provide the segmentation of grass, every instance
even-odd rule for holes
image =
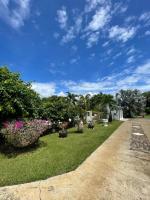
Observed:
[[[145,115],[144,118],[149,119],[150,119],[150,113],[149,115]]]
[[[75,133],[75,128],[69,129],[69,134],[67,138],[62,139],[58,137],[58,134],[54,134],[48,135],[41,137],[38,145],[29,149],[20,151],[14,151],[7,149],[7,151],[0,151],[0,186],[12,185],[45,179],[49,177],[61,174],[73,170],[78,166],[99,146],[108,138],[121,123],[121,122],[117,121],[113,121],[108,127],[104,127],[99,124],[96,125],[94,130],[89,129],[85,128],[83,134]]]

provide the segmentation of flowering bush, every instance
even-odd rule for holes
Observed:
[[[30,145],[36,142],[39,138],[47,129],[51,127],[51,123],[50,121],[42,120],[33,120],[26,122],[18,121],[10,122],[12,123],[6,122],[4,123],[4,127],[1,132],[9,144],[13,145],[15,147],[25,147]]]

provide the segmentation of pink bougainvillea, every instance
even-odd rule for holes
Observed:
[[[16,147],[25,147],[30,145],[36,142],[41,135],[49,128],[51,127],[51,122],[49,121],[43,120],[39,120],[35,119],[37,120],[32,120],[27,122],[19,121],[8,122],[3,124],[4,128],[2,129],[2,133],[6,139],[7,141],[7,142]]]

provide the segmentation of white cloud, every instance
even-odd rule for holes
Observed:
[[[139,18],[139,21],[142,22],[142,26],[147,27],[149,27],[150,25],[150,12],[145,12],[142,14],[141,15]]]
[[[77,58],[73,58],[70,60],[70,64],[74,64],[78,62],[80,58],[79,55]]]
[[[34,90],[42,96],[40,97],[46,97],[54,95],[56,91],[56,84],[54,83],[45,83],[33,82],[32,85],[32,89]]]
[[[91,35],[87,42],[87,46],[89,47],[93,44],[97,42],[98,38],[98,33],[92,33],[95,32],[100,31],[109,21],[111,17],[110,10],[111,5],[110,0],[104,1],[106,0],[86,0],[86,3],[84,11],[79,12],[79,11],[80,10],[76,9],[71,10],[73,14],[72,18],[70,20],[66,11],[66,7],[63,6],[60,10],[57,11],[57,21],[59,22],[60,28],[64,29],[65,31],[61,39],[61,44],[64,44],[69,42],[76,38],[79,34],[80,33],[81,33],[80,38],[88,38],[89,35]],[[95,13],[92,18],[90,22],[89,21],[87,26],[86,24],[87,24],[86,18],[88,17],[88,12],[92,12],[90,11],[95,10]],[[85,20],[85,23],[83,23],[83,20]],[[71,25],[68,24],[70,23]],[[82,26],[84,25],[85,27]]]
[[[70,81],[66,81],[64,82],[65,86],[67,86],[70,92],[71,91],[76,93],[92,91],[100,91],[104,85],[105,84],[101,85],[101,83],[97,82],[78,82],[80,83]]]
[[[146,31],[145,34],[146,35],[150,36],[148,35],[150,35],[150,31]]]
[[[136,28],[134,27],[130,27],[124,28],[126,27],[120,27],[117,25],[112,27],[111,28],[109,31],[109,38],[110,38],[114,39],[118,41],[122,41],[123,43],[128,41],[129,39],[133,38],[136,32]]]
[[[120,87],[124,87],[122,86],[127,87],[128,87],[133,84],[137,83],[140,79],[140,77],[135,75],[130,75],[128,76],[123,79],[118,81],[117,85],[120,85]]]
[[[150,19],[150,12],[146,12],[142,14],[141,15],[139,18],[140,21],[149,21]]]
[[[132,54],[129,58],[128,56],[127,63],[129,64],[134,62],[135,60],[135,58]]]
[[[108,49],[106,52],[107,55],[110,55],[111,54],[113,50],[112,49]]]
[[[66,9],[67,8],[63,6],[60,10],[57,10],[57,21],[59,22],[60,28],[64,30],[63,36],[62,36],[61,40],[61,44],[64,44],[69,42],[73,40],[79,33],[81,29],[82,25],[82,14],[77,14],[75,10],[73,11],[74,15],[73,20],[72,18],[73,24],[71,25],[69,25],[69,19],[68,14]],[[55,34],[54,37],[56,36],[56,40],[60,35],[59,36]]]
[[[115,90],[116,88],[116,86],[109,85],[112,83],[107,81],[106,82],[102,81],[94,82],[82,82],[84,81],[76,82],[66,81],[65,84],[68,90],[71,92],[78,94],[85,94],[89,93],[93,94],[93,93],[95,94],[101,92],[110,92]]]
[[[111,18],[110,11],[110,6],[108,5],[103,5],[103,6],[97,9],[96,10],[95,14],[93,16],[91,21],[89,22],[84,31],[86,32],[83,36],[82,38],[87,38],[87,42],[86,43],[88,48],[89,48],[98,43],[100,34],[100,32],[104,27],[105,26],[107,25]]]
[[[71,41],[71,40],[75,38],[74,27],[70,27],[67,32],[66,35],[64,35],[61,42],[63,43],[67,43]]]
[[[91,21],[86,29],[86,30],[91,31],[97,31],[103,28],[109,21],[111,17],[110,14],[110,7],[108,6],[104,7],[102,7],[98,9],[92,18],[92,20]]]
[[[61,63],[62,64],[57,64],[53,62],[50,63],[50,68],[48,70],[51,74],[55,75],[59,74],[64,76],[65,75],[67,74],[65,72],[60,70],[58,67],[64,65]]]
[[[144,75],[149,75],[150,76],[150,60],[148,60],[144,65],[140,65],[140,66],[136,68],[135,73],[141,75],[141,76]],[[150,78],[150,77],[149,77],[149,78]]]
[[[93,46],[93,44],[96,44],[98,42],[99,38],[99,32],[93,32],[95,33],[91,33],[87,40],[87,47],[89,48]]]
[[[81,15],[80,15],[76,17],[75,18],[75,23],[74,30],[76,33],[80,33],[78,32],[80,31],[82,26],[82,22],[83,20]]]
[[[128,7],[129,6],[123,6],[122,8],[121,6],[120,12],[123,13],[127,11]]]
[[[15,29],[19,29],[20,27],[24,25],[24,21],[29,17],[30,13],[30,6],[31,0],[13,0],[14,6],[15,7],[11,9],[10,7],[11,1],[9,0],[1,0],[0,3],[0,18],[2,19],[13,28]]]
[[[109,93],[113,93],[121,89],[139,89],[143,91],[148,90],[150,90],[150,84],[149,86],[150,80],[150,60],[148,60],[148,61],[141,65],[134,68],[126,69],[124,70],[120,73],[116,73],[94,82],[81,81],[77,82],[69,81],[65,81],[61,84],[64,86],[70,91],[74,93],[80,94],[93,93],[104,92]]]
[[[128,8],[129,7],[121,2],[116,2],[118,3],[114,3],[113,6],[112,13],[116,15],[117,14],[121,14],[126,12]]]
[[[58,96],[62,96],[65,97],[66,96],[66,92],[65,94],[63,91],[57,93]]]
[[[113,60],[114,60],[121,56],[122,54],[123,53],[119,52],[117,54],[116,53],[114,57],[113,55]]]
[[[69,29],[66,29],[66,33],[65,34],[62,38],[61,42],[62,44],[67,43],[73,40],[79,33],[81,29],[82,25],[82,16],[80,15],[76,17],[75,17],[74,21],[75,19],[74,25],[71,26],[67,28]]]
[[[98,8],[96,7],[102,5],[107,1],[105,0],[86,0],[87,3],[85,7],[85,12],[90,12],[96,8]]]
[[[64,29],[67,27],[68,15],[67,14],[66,7],[62,6],[63,7],[59,10],[57,10],[57,20],[59,23],[61,28]]]
[[[125,22],[128,23],[132,22],[132,21],[136,20],[136,17],[134,16],[128,16],[130,17],[126,17]]]
[[[131,47],[129,50],[128,48],[127,55],[130,55],[136,52],[136,49],[134,47]]]
[[[105,47],[109,45],[109,41],[107,41],[101,45],[103,46],[104,47]]]

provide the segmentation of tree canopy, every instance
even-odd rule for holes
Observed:
[[[145,112],[148,114],[150,114],[150,91],[146,92],[144,92],[143,95],[145,97],[146,101],[146,105]]]
[[[14,73],[9,71],[7,67],[6,68],[5,66],[0,68],[0,118],[1,120],[13,118],[24,117],[34,117],[38,114],[36,109],[39,105],[40,104],[40,100],[39,96],[36,92],[31,89],[31,84],[25,82],[21,80],[19,73]]]
[[[117,102],[117,104],[121,106],[123,109],[124,118],[125,117],[133,117],[139,115],[143,112],[144,112],[145,108],[145,98],[140,91],[135,89],[136,90],[120,90],[120,92],[116,94]]]
[[[19,73],[10,72],[8,68],[4,66],[0,68],[0,120],[2,121],[7,119],[22,118],[26,117],[51,119],[56,120],[68,120],[69,118],[73,119],[77,115],[83,118],[86,111],[91,110],[98,112],[105,112],[107,104],[112,109],[117,105],[123,108],[124,117],[132,117],[138,115],[144,111],[146,104],[146,112],[150,114],[150,92],[144,92],[143,94],[138,90],[120,90],[116,95],[116,101],[113,95],[100,93],[93,95],[88,94],[84,95],[79,95],[68,92],[66,94],[64,97],[56,95],[42,99],[33,89],[32,91],[31,83],[21,80]]]

